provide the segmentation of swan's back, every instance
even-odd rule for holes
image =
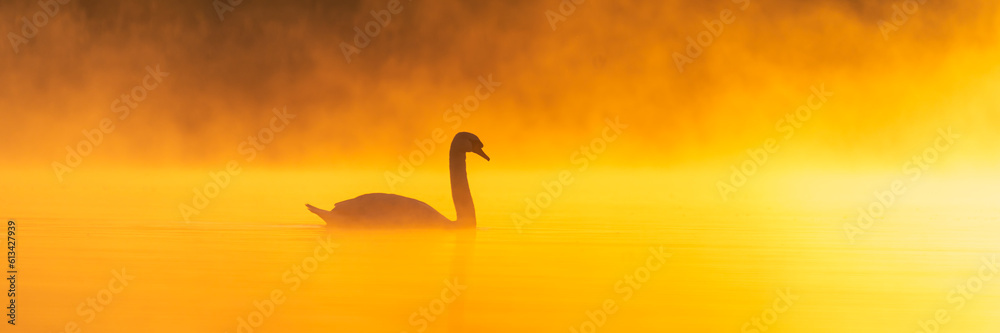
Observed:
[[[413,226],[429,226],[446,227],[456,224],[449,220],[429,205],[421,201],[399,195],[383,193],[369,193],[354,198],[336,203],[331,212],[336,217],[327,223],[332,225],[342,227],[372,227]]]

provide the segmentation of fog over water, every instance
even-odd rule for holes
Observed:
[[[985,0],[946,2],[831,0],[600,1],[399,1],[244,1],[225,9],[226,0],[0,2],[0,124],[0,214],[17,221],[18,332],[312,332],[651,332],[998,332],[999,284],[995,279],[1000,191],[997,125],[1000,121],[1000,4]],[[463,130],[480,138],[489,161],[470,154],[466,167],[479,228],[467,230],[328,230],[303,204],[324,208],[365,193],[384,192],[420,199],[449,219],[456,218],[448,171],[450,139]]]

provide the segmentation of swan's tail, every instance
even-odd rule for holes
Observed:
[[[331,212],[321,209],[320,209],[310,204],[306,204],[307,209],[316,214],[321,216],[325,214],[324,213],[328,214]]]
[[[321,209],[316,207],[309,204],[306,204],[307,209],[320,217],[328,224],[332,224],[336,221],[335,214],[331,211]]]

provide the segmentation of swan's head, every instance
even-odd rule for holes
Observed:
[[[489,161],[490,159],[485,153],[482,148],[484,146],[480,139],[474,134],[466,132],[457,133],[452,142],[452,151],[471,152],[480,156]]]

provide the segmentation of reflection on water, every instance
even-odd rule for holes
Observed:
[[[566,332],[785,332],[915,332],[925,326],[951,332],[996,332],[1000,327],[1000,282],[976,277],[990,272],[991,253],[997,253],[995,219],[956,218],[944,223],[906,223],[919,217],[882,220],[869,236],[878,240],[858,245],[847,244],[840,226],[845,219],[819,216],[722,216],[706,214],[650,221],[642,218],[611,220],[561,211],[562,220],[543,220],[519,233],[512,227],[492,227],[469,231],[333,231],[310,225],[272,225],[147,223],[64,220],[22,220],[20,330],[62,332],[72,322],[83,332],[151,331],[282,332],[304,331],[345,332],[507,332],[519,330]],[[122,273],[132,276],[124,287],[108,284]],[[947,322],[934,323],[938,310],[946,310]],[[485,219],[480,225],[510,225],[506,221]]]

